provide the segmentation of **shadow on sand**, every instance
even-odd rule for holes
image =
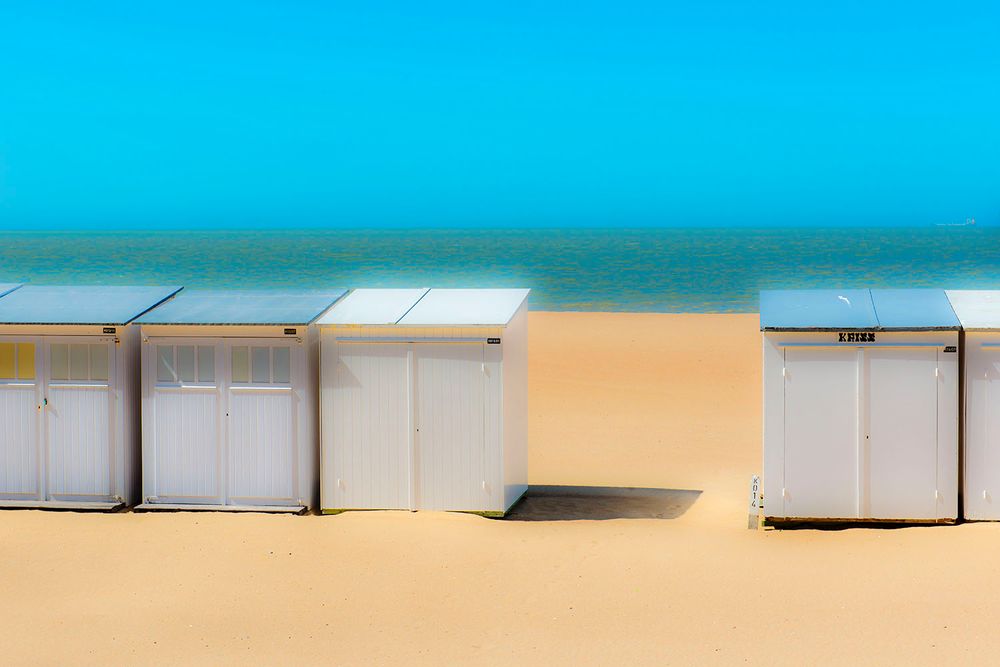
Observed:
[[[507,515],[506,520],[523,521],[602,520],[628,518],[637,519],[674,519],[684,514],[700,496],[701,490],[690,490],[646,488],[575,486],[531,486],[523,499]]]

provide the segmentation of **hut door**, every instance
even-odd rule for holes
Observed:
[[[221,479],[222,405],[220,386],[222,349],[214,340],[158,338],[150,340],[153,354],[148,356],[143,375],[153,381],[152,387],[154,411],[151,425],[146,425],[152,436],[152,461],[144,461],[144,466],[150,466],[156,494],[148,502],[167,502],[216,504],[222,502],[222,483]]]
[[[866,447],[867,471],[862,486],[863,516],[880,519],[918,518],[927,519],[937,518],[937,456],[938,380],[937,348],[913,347],[865,349],[865,375],[867,382],[868,410]]]
[[[243,504],[298,504],[298,471],[296,449],[298,426],[296,418],[298,398],[294,389],[293,342],[276,343],[269,340],[236,340],[228,343],[231,373],[228,397],[228,502]],[[294,351],[300,352],[297,343]]]
[[[0,337],[0,498],[10,500],[41,500],[39,477],[39,467],[42,395],[38,378],[42,376],[38,369],[41,363],[38,340],[29,338]]]
[[[417,509],[480,511],[486,504],[487,492],[485,450],[485,360],[483,343],[414,344],[414,406],[415,426],[414,441],[415,461],[414,472],[416,505]]]
[[[345,342],[338,346],[338,360],[333,388],[332,416],[329,426],[333,434],[333,447],[324,453],[331,453],[331,461],[323,463],[330,479],[324,480],[325,488],[332,488],[332,500],[324,501],[329,507],[346,508],[399,508],[414,509],[411,497],[412,478],[411,469],[410,345],[405,343],[375,343]]]
[[[785,434],[783,515],[789,517],[837,518],[854,518],[858,517],[859,351],[854,348],[801,347],[785,347]]]
[[[47,385],[45,393],[47,429],[48,496],[55,500],[112,500],[112,476],[115,433],[112,427],[114,406],[112,380],[115,376],[114,339],[82,338],[59,338],[46,342],[48,364]]]

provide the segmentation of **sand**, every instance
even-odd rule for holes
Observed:
[[[760,470],[760,349],[756,315],[530,314],[530,477],[532,484],[656,488],[659,494],[617,499],[612,491],[537,499],[511,521],[445,513],[359,512],[327,517],[212,513],[110,514],[28,511],[0,511],[0,660],[6,664],[388,664],[994,664],[1000,652],[1000,524],[885,529],[747,531],[746,506],[750,476]]]

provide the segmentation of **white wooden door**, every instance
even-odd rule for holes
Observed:
[[[298,477],[297,458],[297,411],[293,354],[301,350],[290,343],[277,343],[265,340],[234,340],[227,342],[228,358],[230,365],[228,399],[228,502],[239,504],[295,504]]]
[[[324,459],[324,488],[332,490],[331,496],[324,499],[324,506],[341,509],[357,508],[374,509],[413,509],[411,463],[410,345],[403,343],[367,343],[345,342],[337,345],[338,363],[334,373],[331,425],[333,442],[329,460]]]
[[[964,510],[965,518],[977,520],[1000,520],[1000,347],[982,345],[981,341],[973,342],[967,338],[966,356],[967,364],[965,379],[966,389],[964,463]]]
[[[39,475],[41,443],[41,411],[43,399],[41,391],[42,363],[39,339],[28,338],[0,337],[0,498],[12,500],[42,500]]]
[[[783,516],[818,518],[854,518],[858,516],[859,352],[853,348],[807,347],[785,347],[785,393]]]
[[[485,457],[485,400],[484,345],[478,343],[414,344],[414,463],[415,499],[417,509],[479,511],[487,504]]]
[[[937,347],[887,347],[865,349],[865,376],[867,380],[868,414],[868,435],[865,445],[866,472],[862,485],[863,517],[880,519],[937,519],[937,460],[938,408]]]
[[[220,388],[222,349],[218,343],[211,340],[150,339],[151,353],[147,357],[146,378],[152,378],[152,447],[148,450],[153,452],[152,488],[156,490],[150,502],[218,504],[222,502],[222,467],[221,463],[222,419],[222,394]]]
[[[115,463],[113,453],[115,448],[113,379],[115,375],[114,340],[85,338],[65,339],[49,339],[45,345],[47,360],[45,407],[47,435],[48,495],[53,500],[112,500],[112,482]]]

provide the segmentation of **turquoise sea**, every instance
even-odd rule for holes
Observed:
[[[766,288],[843,287],[905,287],[1000,288],[1000,226],[861,229],[717,228],[461,230],[324,230],[156,232],[0,232],[0,282],[143,284],[181,284],[194,288],[222,287],[233,288],[408,286],[525,286],[533,288],[532,309],[543,310],[690,312],[752,312],[757,310],[757,291]]]

